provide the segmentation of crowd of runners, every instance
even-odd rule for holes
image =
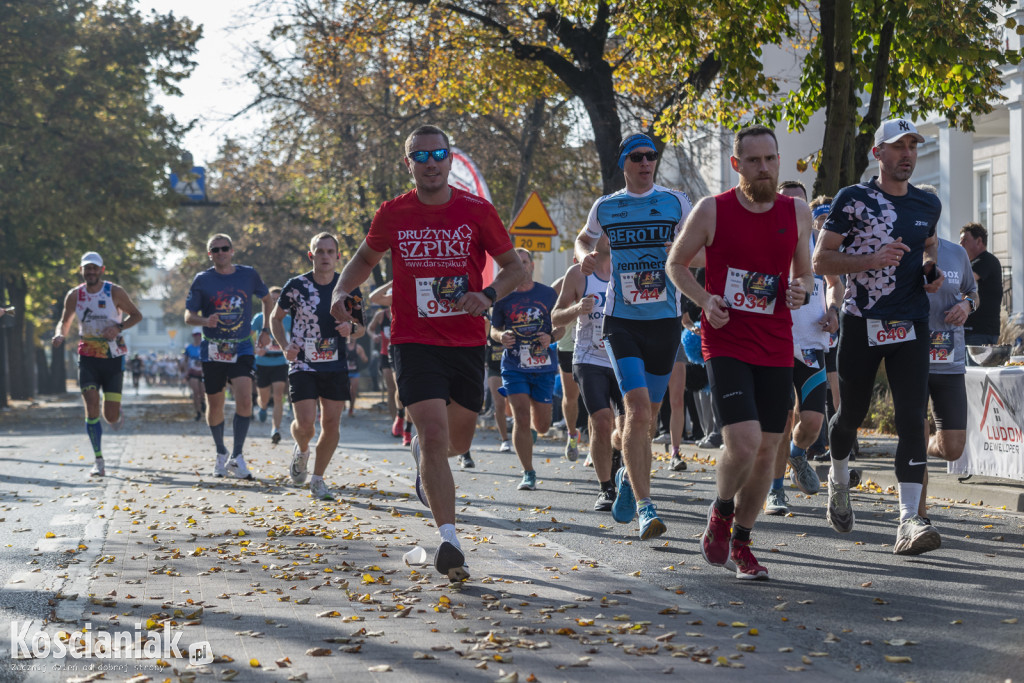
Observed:
[[[706,562],[735,572],[738,579],[768,579],[768,571],[753,555],[750,538],[759,514],[786,513],[785,476],[807,495],[823,488],[807,453],[827,433],[826,522],[839,534],[854,530],[849,459],[869,407],[877,369],[884,359],[899,440],[895,459],[900,511],[893,552],[914,555],[939,548],[941,537],[926,515],[926,457],[954,460],[963,452],[966,421],[964,324],[981,303],[965,248],[936,236],[941,206],[935,194],[910,184],[922,138],[910,122],[894,118],[877,128],[873,150],[878,175],[828,197],[810,197],[798,182],[779,183],[780,154],[773,130],[755,125],[736,133],[730,162],[740,181],[735,188],[692,204],[686,194],[654,183],[659,154],[653,139],[638,133],[621,140],[618,159],[626,188],[596,200],[575,242],[575,263],[551,286],[534,281],[532,252],[516,248],[491,203],[449,185],[450,141],[442,129],[421,125],[406,138],[404,159],[415,189],[381,205],[356,253],[342,265],[336,236],[319,232],[307,245],[311,270],[270,289],[252,267],[235,264],[231,236],[214,234],[205,245],[212,267],[194,276],[183,318],[195,330],[181,367],[194,392],[196,420],[205,417],[214,445],[213,474],[252,479],[243,453],[254,410],[269,423],[271,440],[280,442],[286,390],[293,447],[288,476],[320,501],[334,498],[324,478],[338,445],[342,412],[352,408],[358,384],[352,377],[366,353],[355,341],[369,332],[381,358],[393,436],[409,446],[416,464],[416,494],[432,515],[440,536],[433,566],[453,582],[470,576],[456,531],[455,487],[449,459],[474,468],[471,445],[488,390],[502,452],[514,452],[523,471],[518,490],[537,489],[534,442],[551,427],[556,382],[560,385],[568,461],[578,459],[585,429],[597,497],[593,508],[622,524],[637,522],[640,540],[655,539],[668,529],[651,494],[652,442],[665,400],[672,471],[687,469],[679,450],[688,422],[705,436],[700,445],[723,448],[716,467],[716,492],[699,545]],[[103,259],[92,251],[81,258],[82,285],[70,290],[52,343],[59,347],[76,315],[80,323],[79,376],[97,477],[105,474],[101,446],[103,422],[116,431],[123,423],[120,401],[126,352],[121,333],[142,318],[123,288],[103,280]],[[360,290],[389,251],[393,280],[370,292]],[[226,442],[225,405],[228,386],[234,403],[230,450]],[[929,399],[937,430],[929,438]]]

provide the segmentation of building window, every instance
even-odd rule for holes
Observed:
[[[167,326],[165,321],[162,315],[155,318],[155,334],[164,334],[167,330]]]
[[[982,224],[991,234],[992,228],[992,197],[991,168],[987,168],[975,169],[974,178],[974,193],[975,201],[974,220]]]

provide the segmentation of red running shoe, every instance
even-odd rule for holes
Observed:
[[[764,566],[760,565],[750,550],[750,541],[740,541],[733,539],[731,545],[730,558],[736,569],[736,578],[742,580],[769,580],[768,571]]]
[[[730,559],[730,549],[731,527],[734,515],[725,518],[721,516],[713,501],[708,510],[707,525],[701,540],[701,548],[703,556],[708,563],[717,566],[729,567]]]
[[[404,430],[404,419],[400,416],[396,416],[392,426],[391,431],[392,435],[396,438],[401,438]]]
[[[410,446],[412,439],[412,434],[411,430],[404,430],[402,433],[402,442],[403,446]]]

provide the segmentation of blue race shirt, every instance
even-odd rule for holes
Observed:
[[[261,367],[268,367],[283,366],[289,364],[283,352],[271,336],[271,341],[266,352],[263,356],[256,355],[254,361],[255,365]],[[253,316],[251,324],[253,334],[258,335],[262,332],[264,325],[264,319],[262,311]],[[283,324],[286,331],[290,331],[292,323],[290,315],[286,315],[283,320]],[[271,332],[268,325],[268,333]]]
[[[902,197],[884,194],[873,177],[870,181],[841,189],[835,198],[823,229],[845,236],[839,251],[851,254],[875,253],[883,246],[900,238],[911,250],[904,253],[898,265],[848,274],[843,305],[843,312],[865,318],[885,320],[926,320],[929,315],[929,301],[923,286],[922,266],[925,240],[935,234],[941,211],[941,202],[936,196],[908,184],[908,193]]]
[[[493,326],[514,333],[516,341],[512,348],[506,348],[502,355],[502,370],[537,373],[555,372],[558,368],[556,346],[543,346],[537,338],[540,333],[552,333],[551,314],[557,299],[557,293],[549,286],[535,282],[532,288],[525,292],[515,291],[495,303],[492,309],[491,320]]]
[[[253,345],[251,340],[252,296],[262,299],[270,293],[256,270],[248,266],[236,265],[232,274],[221,274],[212,268],[195,275],[186,302],[186,309],[207,317],[215,313],[219,313],[219,321],[216,327],[203,327],[202,359],[207,362],[209,341],[235,343],[238,356],[253,355]]]
[[[681,315],[679,293],[668,277],[665,267],[669,248],[693,207],[685,193],[655,185],[648,193],[637,195],[624,190],[599,198],[591,209],[585,230],[587,235],[594,239],[606,234],[610,244],[612,275],[608,287],[605,315],[620,318],[646,320],[676,318]]]

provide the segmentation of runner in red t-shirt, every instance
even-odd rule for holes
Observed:
[[[669,275],[686,296],[703,308],[702,345],[709,373],[712,396],[721,417],[726,450],[717,468],[717,498],[708,511],[708,525],[701,542],[703,556],[709,563],[734,569],[738,579],[768,579],[767,570],[757,562],[750,550],[750,533],[770,487],[773,463],[785,426],[792,382],[793,344],[790,310],[801,307],[813,285],[808,242],[812,218],[806,202],[776,194],[779,159],[777,140],[770,129],[755,125],[737,133],[730,164],[740,176],[739,187],[701,201],[687,219],[682,236],[675,241],[668,260]],[[706,287],[698,285],[687,266],[703,247],[706,260]]]
[[[399,396],[417,430],[411,446],[417,465],[417,494],[430,508],[442,540],[434,558],[435,568],[454,582],[469,577],[456,533],[454,483],[446,458],[469,451],[483,399],[485,338],[484,316],[494,301],[513,291],[527,274],[496,211],[488,201],[447,185],[451,164],[449,136],[435,126],[420,126],[405,140],[405,164],[415,182],[415,189],[383,204],[375,214],[368,235],[342,273],[334,292],[332,312],[339,321],[350,320],[344,304],[349,293],[364,282],[385,253],[390,250],[394,278],[392,310],[392,349]],[[491,286],[482,288],[485,254],[491,254],[500,269]]]

